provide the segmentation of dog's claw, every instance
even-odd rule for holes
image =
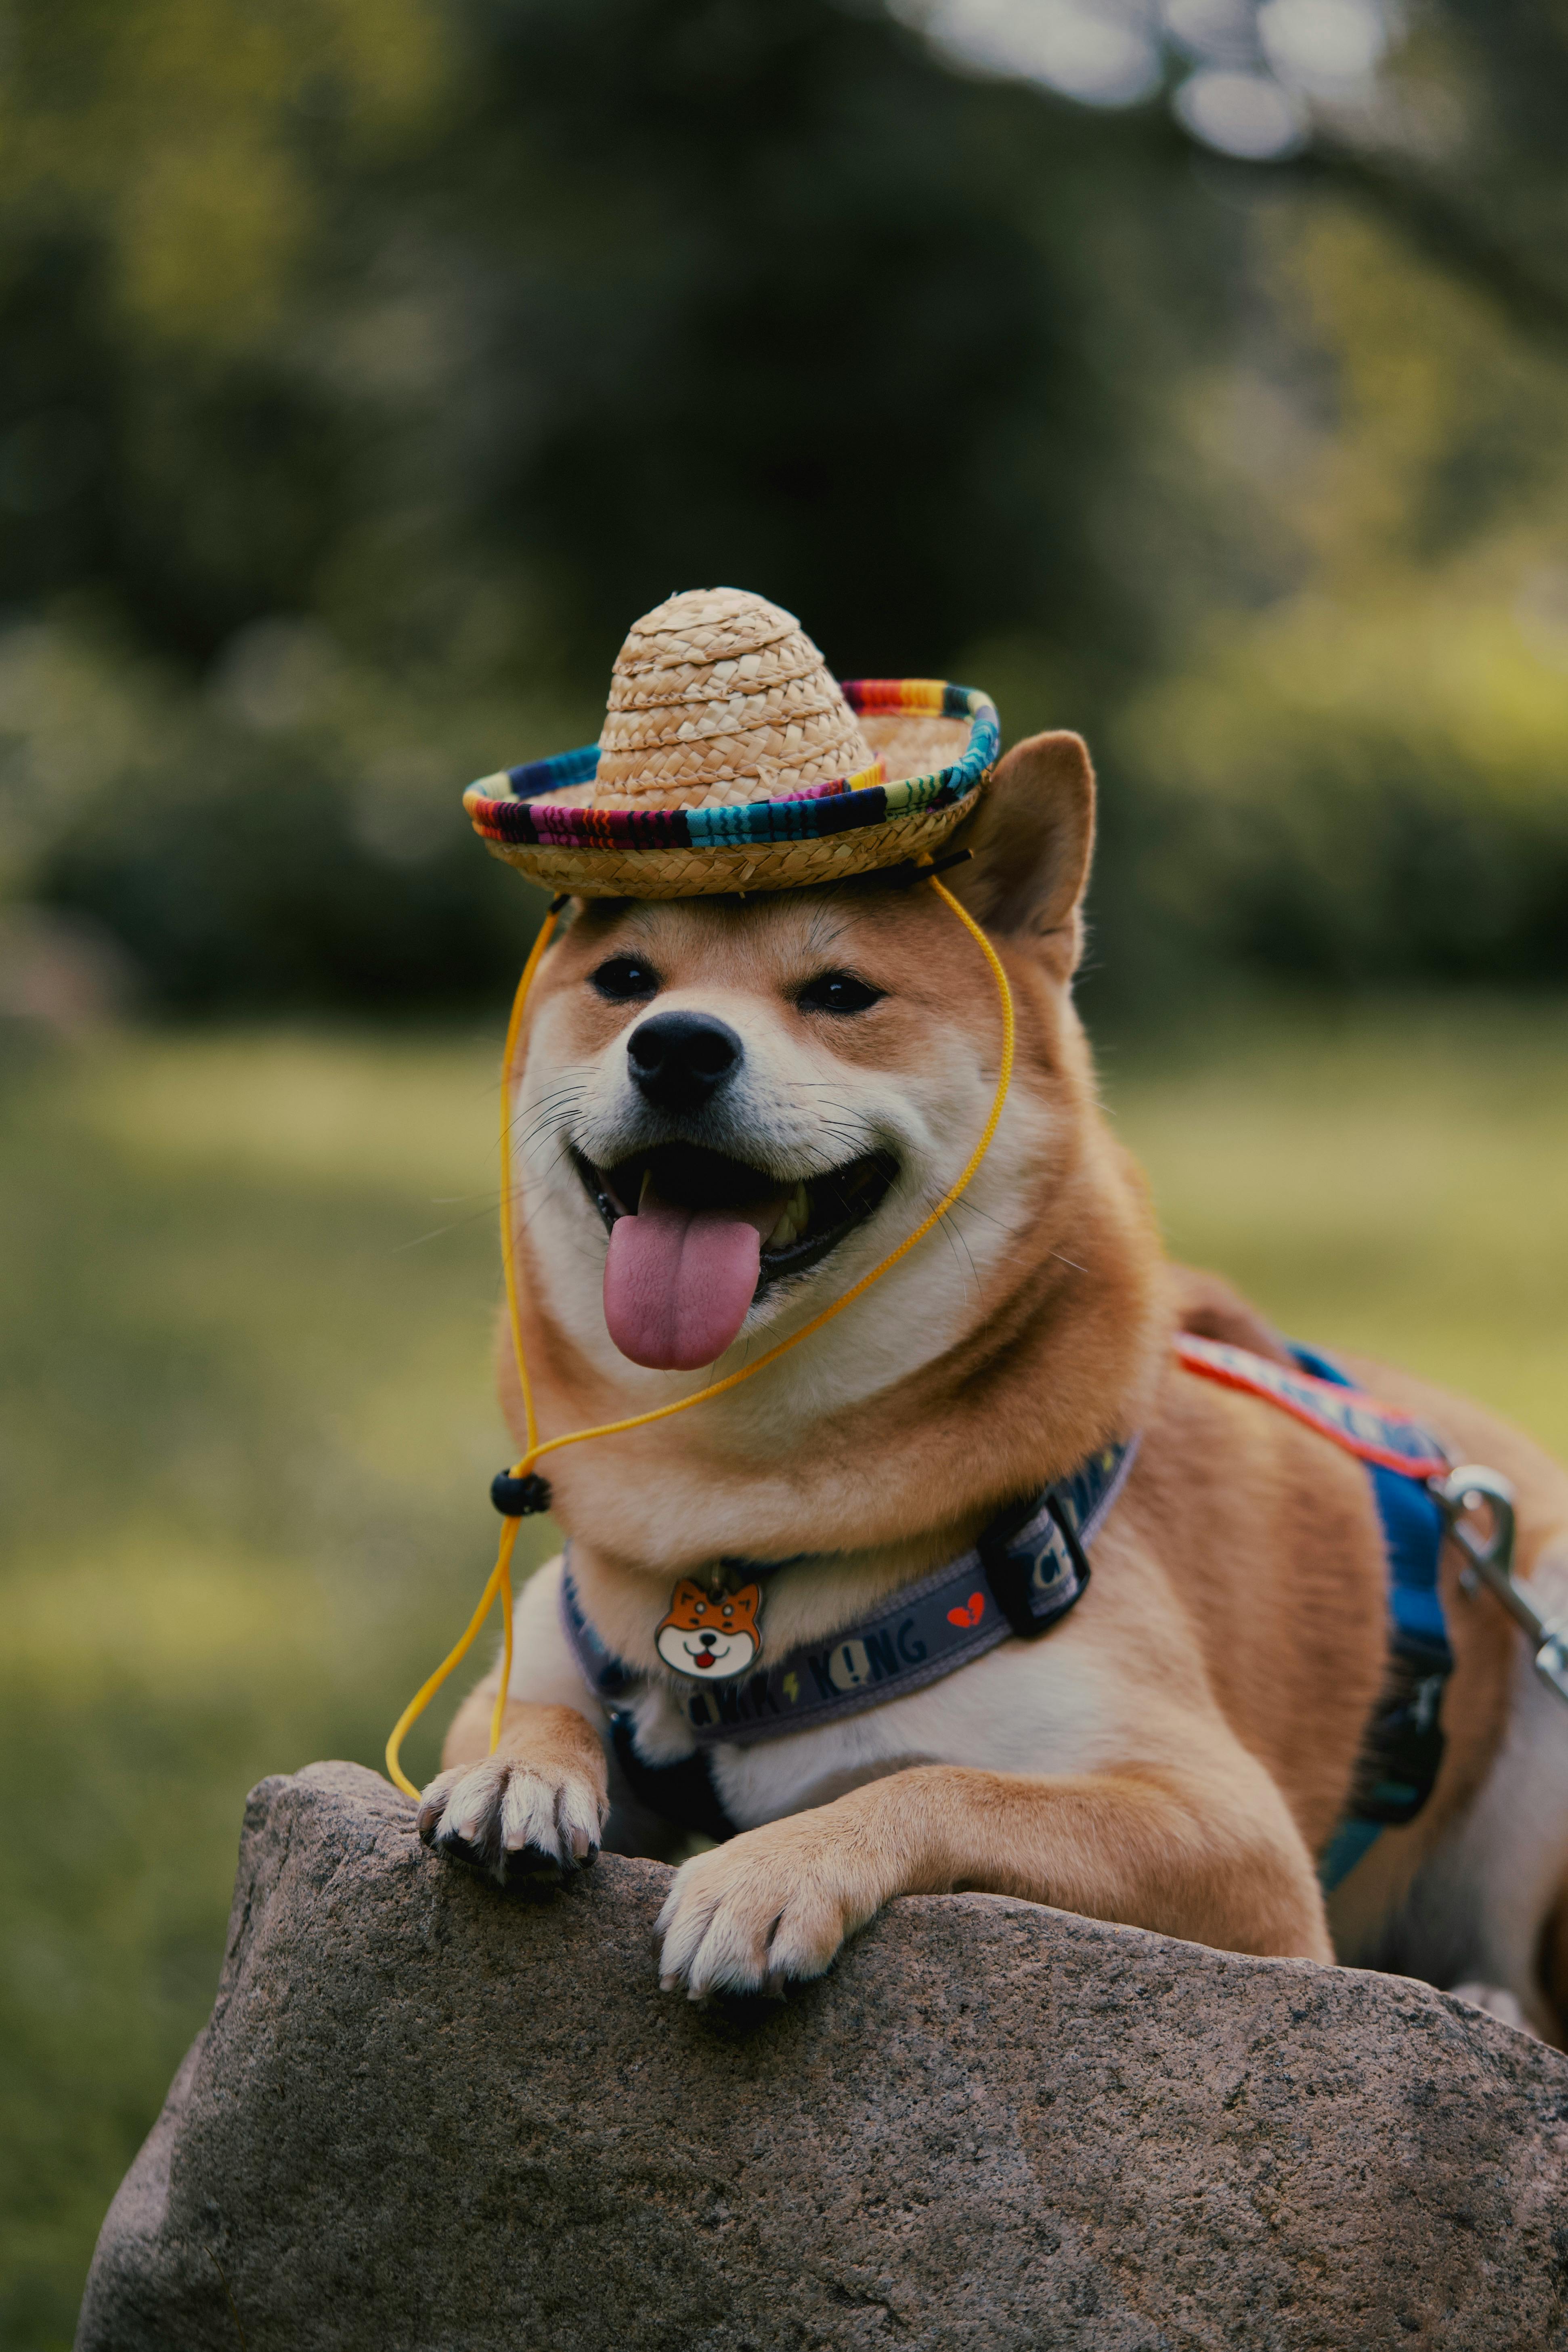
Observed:
[[[419,1837],[439,1856],[490,1876],[500,1885],[555,1884],[595,1859],[603,1825],[601,1799],[586,1779],[500,1756],[439,1773],[424,1790],[416,1817]]]

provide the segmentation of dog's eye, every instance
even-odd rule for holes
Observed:
[[[879,1002],[885,993],[850,972],[831,971],[805,984],[795,1000],[803,1010],[818,1010],[839,1014],[860,1013]]]
[[[609,959],[594,971],[589,982],[602,997],[613,1002],[625,1002],[647,999],[657,993],[660,984],[658,974],[643,961],[629,956],[616,956]]]

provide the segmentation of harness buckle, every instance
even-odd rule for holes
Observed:
[[[978,1549],[995,1604],[1015,1635],[1031,1641],[1049,1630],[1081,1597],[1091,1576],[1089,1562],[1069,1516],[1053,1494],[1020,1507],[1011,1522],[989,1528],[979,1539]]]
[[[1512,1571],[1515,1523],[1514,1492],[1508,1479],[1480,1465],[1460,1465],[1444,1480],[1434,1481],[1431,1490],[1445,1510],[1448,1534],[1467,1561],[1460,1577],[1461,1589],[1472,1596],[1483,1586],[1492,1592],[1533,1645],[1536,1674],[1568,1705],[1568,1628],[1544,1620]],[[1484,1535],[1470,1523],[1484,1509],[1489,1516],[1489,1528]]]

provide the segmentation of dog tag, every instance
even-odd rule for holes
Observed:
[[[668,1612],[658,1626],[655,1643],[658,1656],[669,1668],[698,1682],[719,1682],[750,1672],[760,1655],[762,1647],[759,1625],[762,1600],[761,1586],[753,1581],[732,1592],[709,1589],[690,1579],[680,1579],[673,1590]]]

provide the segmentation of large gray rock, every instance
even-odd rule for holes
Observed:
[[[312,2347],[426,2352],[762,2352],[882,2345],[1187,2352],[1189,2347],[1542,2347],[1568,2344],[1568,2060],[1419,1984],[1300,1963],[1250,1961],[996,1897],[916,1898],[893,1905],[822,1982],[744,2020],[701,2011],[655,1987],[649,1933],[670,1873],[610,1856],[554,1901],[503,1897],[426,1855],[404,1801],[365,1770],[330,1764],[261,1784],[248,1809],[226,1963],[214,2014],[106,2221],[82,2310],[78,2352],[312,2352]]]

